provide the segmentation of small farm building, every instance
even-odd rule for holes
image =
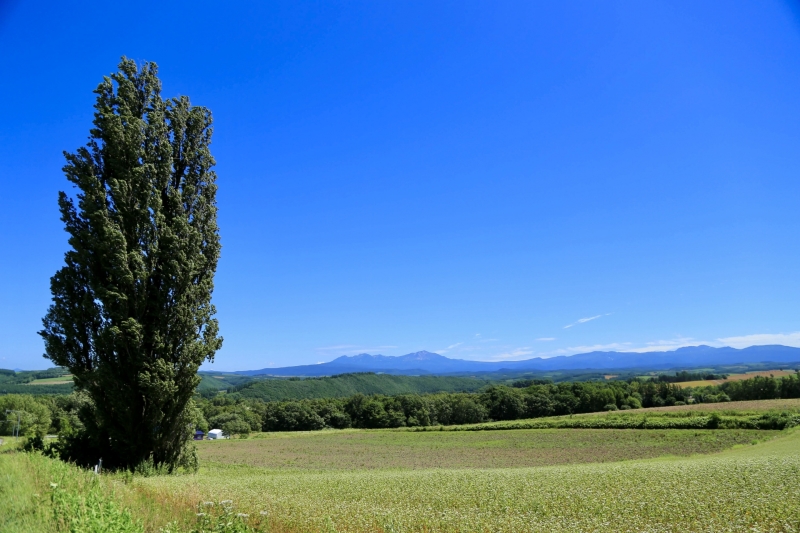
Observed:
[[[208,432],[208,439],[212,440],[215,439],[220,439],[224,438],[222,430],[218,429],[213,429]]]

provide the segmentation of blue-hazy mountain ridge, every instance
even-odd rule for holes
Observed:
[[[494,362],[453,359],[431,352],[422,351],[399,356],[390,356],[366,354],[339,357],[326,363],[235,372],[244,375],[305,376],[321,376],[357,372],[382,372],[396,374],[452,374],[470,372],[523,371],[587,370],[605,370],[631,368],[665,369],[669,368],[768,362],[783,363],[800,362],[800,348],[778,345],[756,346],[741,349],[700,345],[681,348],[671,351],[639,353],[635,352],[606,352],[598,351],[574,355],[545,358],[540,357],[517,361],[500,361]]]

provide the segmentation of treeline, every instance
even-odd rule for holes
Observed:
[[[661,374],[654,378],[656,381],[672,383],[697,381],[708,380],[723,380],[727,378],[728,374],[716,374],[708,372],[699,372],[679,371],[673,375]]]
[[[0,431],[0,435],[13,435],[15,424],[19,423],[20,435],[43,437],[47,434],[64,434],[83,426],[77,414],[82,406],[89,400],[78,392],[66,395],[54,396],[35,396],[28,394],[14,394],[0,395],[0,418]]]
[[[494,421],[507,421],[603,411],[630,410],[648,407],[763,399],[800,398],[800,372],[786,377],[759,377],[703,387],[682,388],[672,383],[648,380],[550,383],[546,381],[519,383],[515,386],[495,385],[478,392],[384,395],[355,394],[344,398],[323,398],[266,402],[231,394],[220,394],[210,399],[197,396],[194,401],[192,424],[203,431],[218,427],[228,434],[245,435],[254,431],[292,431],[325,429],[421,427],[470,424]],[[77,413],[88,400],[78,392],[69,396],[49,397],[22,395],[0,396],[0,414],[5,409],[22,410],[22,434],[67,433],[81,424]],[[0,424],[0,432],[7,435],[12,432],[12,424]]]
[[[782,398],[800,398],[800,373],[780,378],[761,377],[698,388],[682,388],[670,382],[652,381],[569,382],[555,384],[545,381],[517,382],[515,387],[496,385],[475,393],[404,394],[395,396],[358,394],[344,398],[309,399],[266,403],[223,395],[198,402],[198,419],[203,427],[219,428],[230,434],[243,434],[252,431],[294,431],[330,428],[386,428],[466,424],[512,420],[603,411],[727,401]]]
[[[800,369],[795,374],[780,378],[759,376],[744,380],[730,381],[719,385],[720,390],[732,401],[742,401],[787,398],[800,398]]]

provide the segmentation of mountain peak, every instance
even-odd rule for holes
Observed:
[[[728,347],[717,348],[702,345],[679,348],[673,351],[640,353],[634,352],[595,352],[564,356],[559,356],[543,359],[539,357],[520,361],[501,361],[493,362],[452,359],[425,350],[400,356],[390,356],[366,354],[339,357],[328,363],[280,368],[267,368],[256,371],[243,371],[238,373],[253,375],[264,374],[292,376],[308,376],[331,375],[353,372],[384,372],[398,374],[443,374],[508,371],[543,372],[557,370],[617,369],[630,368],[668,369],[763,362],[800,364],[800,348],[783,346],[755,346],[741,350]]]
[[[351,355],[353,356],[344,355],[337,358],[330,362],[360,361],[369,360],[377,360],[387,357],[379,354],[375,354],[361,353],[362,354]]]
[[[441,355],[423,350],[417,352],[404,355],[399,357],[400,359],[409,360],[433,360],[448,359]]]

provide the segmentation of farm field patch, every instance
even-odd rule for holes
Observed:
[[[771,438],[780,433],[776,431],[742,430],[696,430],[534,429],[525,430],[469,432],[457,431],[416,432],[391,430],[342,430],[284,433],[265,433],[247,440],[204,441],[199,443],[198,450],[202,464],[233,464],[283,470],[423,469],[436,468],[507,468],[579,463],[608,462],[673,455],[683,456],[713,453],[738,445]]]
[[[790,399],[758,400],[695,404],[679,406],[653,407],[634,410],[638,413],[645,412],[681,412],[685,411],[708,412],[728,412],[732,414],[755,413],[784,410],[795,411],[800,411],[800,398]],[[600,415],[609,413],[595,413]]]
[[[197,474],[134,476],[126,473],[97,475],[40,455],[14,453],[14,446],[0,449],[0,495],[6,496],[0,506],[0,531],[62,531],[49,522],[54,515],[75,531],[107,531],[106,525],[88,529],[89,521],[135,521],[132,531],[183,533],[215,530],[199,524],[223,510],[236,531],[283,533],[481,533],[646,531],[653,532],[800,531],[800,428],[780,431],[730,430],[650,430],[546,429],[469,432],[386,430],[352,430],[261,434],[249,439],[198,443],[201,468]],[[746,402],[754,404],[748,412],[775,411],[774,402]]]
[[[71,375],[57,377],[41,379],[36,379],[26,384],[28,385],[52,385],[69,384],[73,382],[73,379]]]
[[[138,489],[189,501],[232,500],[236,510],[252,517],[268,516],[272,531],[323,532],[552,532],[646,531],[657,532],[714,531],[798,531],[800,527],[800,432],[787,432],[770,441],[704,456],[676,457],[634,461],[511,468],[458,468],[327,470],[244,466],[228,460],[207,464],[198,475],[142,478],[137,481]],[[563,430],[568,441],[590,433],[585,430]],[[208,458],[210,447],[202,447],[200,453]],[[276,437],[262,440],[280,446]],[[381,440],[388,432],[371,432]],[[301,436],[292,442],[298,445],[307,437]],[[230,447],[238,442],[220,443]],[[629,440],[630,449],[638,445]]]
[[[771,376],[776,378],[785,376],[794,375],[795,371],[779,370],[768,370],[764,371],[756,371],[738,374],[729,375],[727,379],[713,380],[702,380],[674,383],[681,388],[698,387],[717,385],[732,381],[739,381],[753,378],[758,376],[767,377]]]
[[[597,417],[627,415],[637,415],[652,413],[658,415],[662,413],[687,416],[692,413],[703,414],[716,413],[724,415],[738,416],[762,414],[772,412],[781,412],[800,413],[800,398],[780,399],[722,402],[714,403],[699,403],[683,405],[644,408],[622,411],[603,411],[574,415],[575,418],[586,417]],[[560,417],[548,417],[544,419],[554,419]]]

